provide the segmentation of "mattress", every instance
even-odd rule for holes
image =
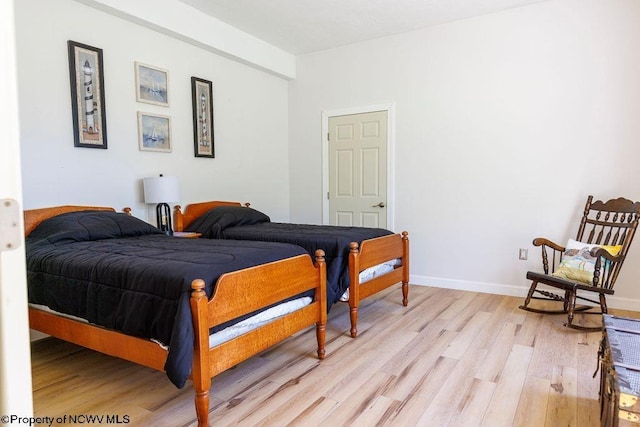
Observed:
[[[368,268],[359,273],[359,282],[361,285],[367,282],[392,271],[393,271],[395,267],[401,264],[401,259],[394,259]],[[347,289],[340,298],[340,302],[341,301],[345,302],[349,300],[349,289]]]

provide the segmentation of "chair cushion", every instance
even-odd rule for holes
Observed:
[[[595,266],[596,258],[590,255],[590,250],[597,247],[601,247],[606,250],[611,254],[615,256],[619,253],[622,247],[621,245],[611,246],[592,244],[585,243],[569,239],[564,252],[562,261],[553,274],[554,276],[589,284],[593,281],[593,274]],[[607,262],[603,266],[607,268]]]

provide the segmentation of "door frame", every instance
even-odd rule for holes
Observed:
[[[10,248],[4,247],[0,251],[0,416],[18,415],[22,417],[30,417],[33,413],[31,359],[29,331],[26,268],[22,214],[22,189],[21,174],[18,83],[17,74],[16,32],[14,0],[0,3],[0,92],[7,95],[0,98],[0,114],[7,120],[0,130],[0,138],[2,138],[0,164],[0,199],[10,199],[16,202],[18,206],[17,232],[20,237],[19,244]]]
[[[386,228],[392,230],[395,228],[395,205],[394,201],[395,161],[395,102],[387,102],[389,103],[375,104],[363,106],[338,109],[322,110],[321,135],[322,147],[322,224],[329,224],[329,201],[327,197],[329,190],[329,143],[328,139],[329,129],[329,118],[339,116],[385,111],[387,112],[387,193],[386,197],[387,211],[387,221]]]

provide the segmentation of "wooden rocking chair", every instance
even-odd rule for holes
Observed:
[[[613,199],[604,203],[600,201],[592,202],[593,196],[589,196],[584,211],[577,234],[576,241],[570,241],[566,248],[545,238],[535,238],[532,245],[541,247],[544,273],[529,271],[526,276],[532,283],[521,309],[539,313],[556,314],[568,314],[568,322],[564,325],[575,329],[590,330],[601,330],[601,327],[586,327],[573,324],[574,312],[592,309],[593,305],[576,306],[577,299],[600,305],[601,312],[590,312],[584,314],[598,314],[607,313],[606,295],[614,294],[613,288],[624,261],[638,225],[640,214],[640,202],[633,202],[624,198]],[[563,310],[550,310],[531,307],[532,299],[563,302]],[[540,284],[555,288],[553,292],[537,288]],[[598,301],[577,294],[580,293],[593,297],[598,296]],[[577,265],[581,266],[582,270],[571,268]],[[538,293],[543,296],[533,296]]]

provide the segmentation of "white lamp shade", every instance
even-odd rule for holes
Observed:
[[[159,176],[161,177],[145,178],[143,180],[144,194],[144,201],[148,204],[163,203],[178,202],[180,199],[179,183],[177,177],[169,176]]]

